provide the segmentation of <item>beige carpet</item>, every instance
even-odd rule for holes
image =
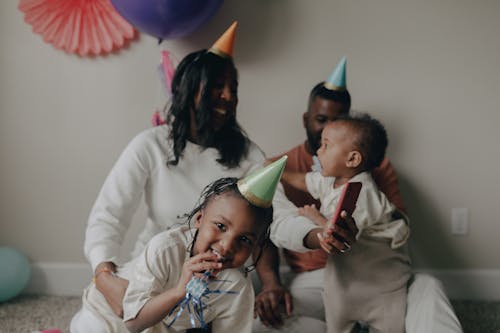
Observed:
[[[5,303],[0,303],[0,333],[29,333],[44,329],[57,328],[64,332],[69,332],[69,323],[72,317],[80,307],[81,301],[80,297],[35,296],[34,296],[22,296]],[[454,301],[453,305],[466,333],[500,333],[500,302],[488,302]]]
[[[5,303],[0,303],[0,333],[29,333],[45,329],[57,328],[64,332],[69,332],[69,324],[72,317],[78,310],[81,304],[81,297],[32,296],[22,296]]]

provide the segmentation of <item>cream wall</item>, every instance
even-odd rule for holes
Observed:
[[[240,21],[235,56],[240,72],[240,91],[239,120],[252,138],[269,154],[276,154],[304,140],[301,118],[310,88],[318,81],[325,79],[342,55],[348,56],[348,83],[353,99],[353,108],[369,112],[384,121],[390,137],[389,155],[400,174],[403,192],[413,224],[412,250],[417,267],[435,269],[500,269],[496,253],[500,253],[500,226],[496,208],[500,194],[500,148],[500,38],[500,2],[493,0],[466,1],[462,0],[416,1],[384,0],[308,0],[262,0],[248,1],[226,0],[218,14],[202,31],[186,39],[165,42],[161,44],[181,58],[188,52],[207,46],[235,19]],[[82,251],[85,222],[95,196],[114,161],[131,137],[148,126],[153,109],[163,106],[164,99],[156,72],[160,48],[153,38],[143,35],[127,49],[107,57],[82,58],[56,50],[32,32],[17,9],[17,1],[0,1],[0,233],[0,245],[19,248],[35,263],[85,263]],[[466,236],[452,236],[450,232],[450,210],[454,207],[468,207],[470,212],[470,233]]]

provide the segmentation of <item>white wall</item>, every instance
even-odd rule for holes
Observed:
[[[496,208],[500,197],[500,148],[500,38],[500,2],[493,0],[440,0],[436,1],[366,0],[304,0],[245,1],[227,0],[211,22],[193,36],[161,44],[181,58],[190,51],[209,46],[235,18],[240,22],[235,49],[235,59],[240,71],[240,92],[239,120],[250,135],[268,154],[276,154],[304,140],[300,117],[305,108],[308,92],[315,83],[326,78],[343,54],[348,56],[348,85],[353,98],[353,108],[370,112],[385,123],[390,137],[389,155],[400,174],[403,192],[413,223],[412,250],[417,267],[433,269],[500,269],[498,258],[500,226]],[[16,7],[17,1],[0,1],[0,244],[19,248],[35,263],[85,263],[82,251],[85,222],[94,199],[109,169],[129,139],[139,131],[150,126],[149,119],[155,108],[162,106],[164,99],[156,72],[160,48],[152,37],[143,35],[127,49],[105,57],[83,58],[57,50],[33,33]],[[459,237],[450,235],[450,210],[454,207],[467,207],[470,211],[470,234]]]

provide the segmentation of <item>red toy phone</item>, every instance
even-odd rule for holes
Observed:
[[[335,210],[330,226],[332,226],[337,223],[338,223],[341,218],[340,216],[341,212],[345,210],[349,215],[352,215],[356,207],[356,203],[362,186],[362,182],[349,182],[345,184],[338,203]]]

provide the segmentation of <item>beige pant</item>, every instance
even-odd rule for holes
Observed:
[[[328,329],[327,333],[336,333],[351,332],[357,321],[363,322],[370,326],[370,332],[399,333],[405,332],[405,323],[407,292],[407,284],[411,275],[411,271],[409,259],[404,250],[399,249],[395,250],[390,248],[390,242],[382,239],[369,238],[362,236],[350,252],[330,256],[325,268],[324,285],[324,294],[325,316]]]
[[[406,333],[463,333],[462,327],[444,291],[442,283],[434,277],[421,273],[413,274],[413,280],[410,284],[407,296]],[[311,273],[323,272],[323,268],[315,271],[295,274],[290,272],[292,284],[301,279],[301,284],[289,289],[294,297],[294,305],[299,298],[302,305],[299,309],[294,307],[293,319],[285,321],[285,325],[279,329],[266,328],[257,317],[252,333],[284,333],[297,332],[320,333],[326,332],[326,324],[324,320],[317,319],[317,317],[324,317],[324,310],[316,310],[314,318],[304,316],[301,312],[300,308],[315,309],[319,306],[323,307],[323,274],[321,274],[321,281],[311,277]]]

